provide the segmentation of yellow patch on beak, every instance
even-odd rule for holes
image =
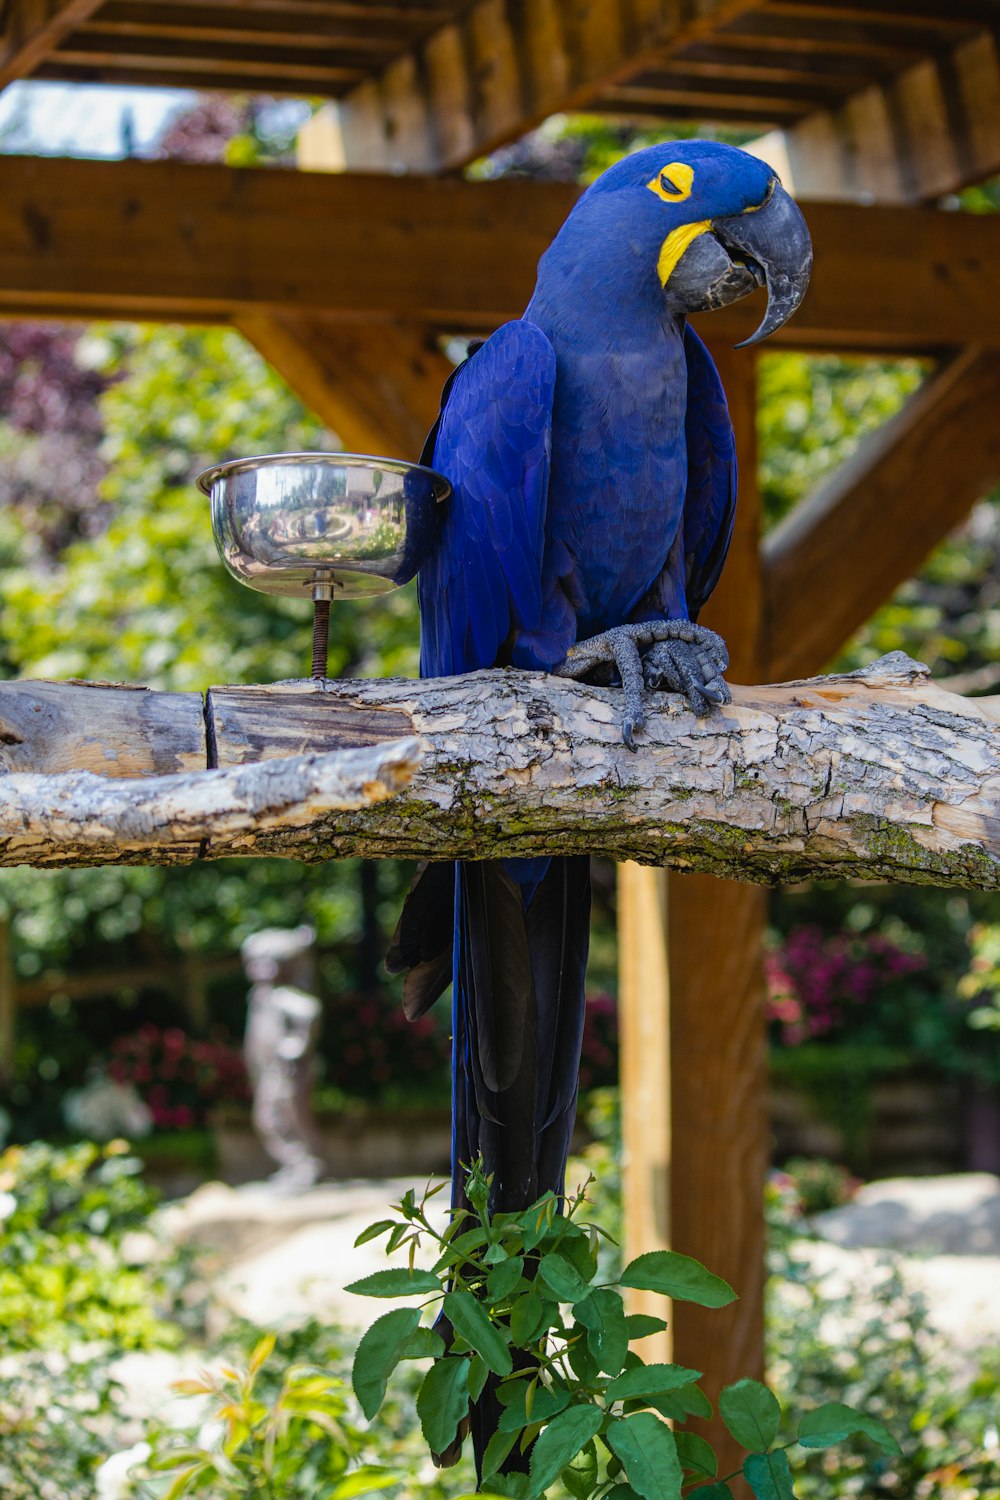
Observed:
[[[668,235],[661,247],[657,268],[661,284],[665,287],[678,262],[694,240],[703,233],[711,230],[711,222],[706,220],[679,226]]]
[[[677,162],[669,164],[665,167],[647,184],[647,188],[667,203],[678,203],[690,197],[693,188],[694,172],[690,164]]]

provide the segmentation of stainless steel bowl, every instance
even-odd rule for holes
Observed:
[[[239,459],[214,466],[198,476],[198,487],[210,497],[213,531],[222,560],[235,579],[266,593],[315,598],[359,597],[388,591],[412,579],[434,541],[451,488],[446,478],[423,466],[386,458],[341,453],[291,453]]]

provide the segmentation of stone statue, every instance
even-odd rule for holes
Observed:
[[[264,929],[246,939],[241,950],[245,973],[251,982],[244,1051],[253,1091],[253,1123],[265,1148],[280,1166],[269,1182],[276,1190],[290,1194],[311,1189],[324,1173],[318,1129],[310,1106],[315,1075],[315,1051],[321,1023],[321,1004],[315,993],[315,931],[306,925],[293,929]]]

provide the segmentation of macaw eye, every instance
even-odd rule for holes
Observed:
[[[672,203],[682,202],[691,196],[694,178],[694,170],[686,163],[669,163],[646,186],[665,202]]]

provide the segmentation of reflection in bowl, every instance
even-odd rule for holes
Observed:
[[[317,587],[333,587],[335,597],[359,597],[388,591],[412,579],[436,537],[451,486],[442,476],[425,467],[396,460],[352,454],[294,453],[236,460],[213,467],[199,476],[197,484],[210,497],[213,531],[220,554],[228,570],[242,582],[263,592],[312,598]]]

